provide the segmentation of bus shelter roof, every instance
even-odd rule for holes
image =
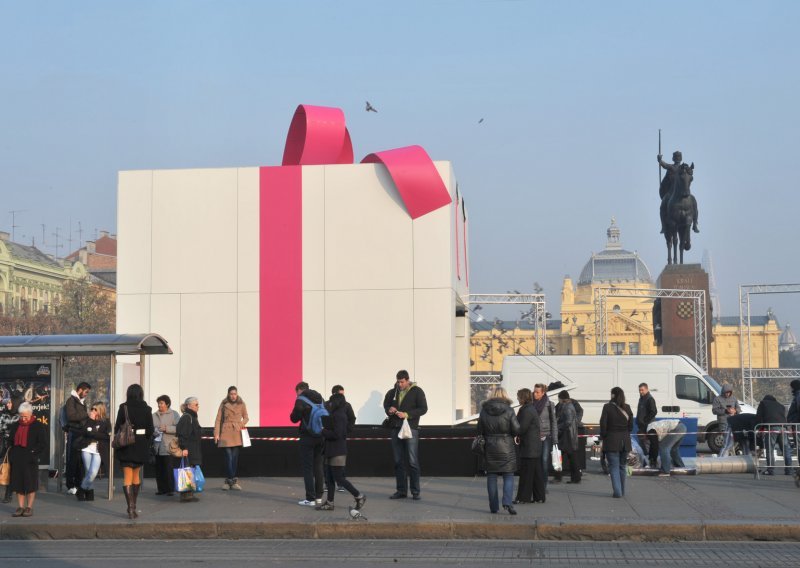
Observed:
[[[146,355],[169,354],[173,353],[166,340],[158,334],[150,333],[146,334],[87,334],[65,335],[9,336],[0,336],[0,358],[13,357],[76,355],[92,355],[96,356],[111,355]]]

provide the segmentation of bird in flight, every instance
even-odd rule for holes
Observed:
[[[478,122],[478,124],[481,124],[484,120],[484,118],[480,118]]]
[[[377,113],[378,111],[371,105],[369,101],[366,101],[366,105],[365,110],[368,112],[373,112]]]

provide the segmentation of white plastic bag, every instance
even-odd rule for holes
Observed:
[[[411,439],[413,436],[410,425],[409,424],[407,418],[403,419],[403,423],[397,438],[401,439]]]
[[[244,427],[241,431],[242,443],[242,447],[247,448],[247,447],[251,447],[251,441],[248,430]]]
[[[561,451],[555,443],[552,448],[551,455],[553,469],[556,471],[562,471],[562,455]]]

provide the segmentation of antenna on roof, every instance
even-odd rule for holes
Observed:
[[[56,227],[55,232],[51,235],[55,237],[55,241],[54,250],[55,248],[54,256],[55,260],[58,260],[58,249],[63,247],[63,244],[59,244],[60,232],[61,228],[60,227]]]
[[[16,215],[19,213],[25,212],[28,210],[12,210],[8,212],[11,214],[12,218],[12,227],[11,225],[12,232],[11,237],[12,243],[15,239],[15,229],[19,227],[21,227],[20,226],[16,224]]]
[[[44,247],[46,246],[46,240],[45,236],[46,226],[44,223],[41,223],[40,225],[42,229],[42,237],[41,246]]]
[[[68,240],[67,238],[68,246],[68,251],[67,249],[68,254],[71,254],[72,250],[72,221],[70,216],[69,221]]]

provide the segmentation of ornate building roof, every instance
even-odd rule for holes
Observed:
[[[584,285],[599,282],[623,281],[652,283],[652,278],[649,270],[644,262],[636,252],[627,251],[622,248],[620,241],[620,230],[612,217],[611,224],[607,231],[607,243],[605,249],[598,253],[594,253],[584,267],[578,281],[578,285]]]
[[[788,351],[795,350],[798,346],[798,342],[796,337],[794,333],[791,328],[790,324],[787,323],[784,330],[781,334],[779,340],[779,351]]]

